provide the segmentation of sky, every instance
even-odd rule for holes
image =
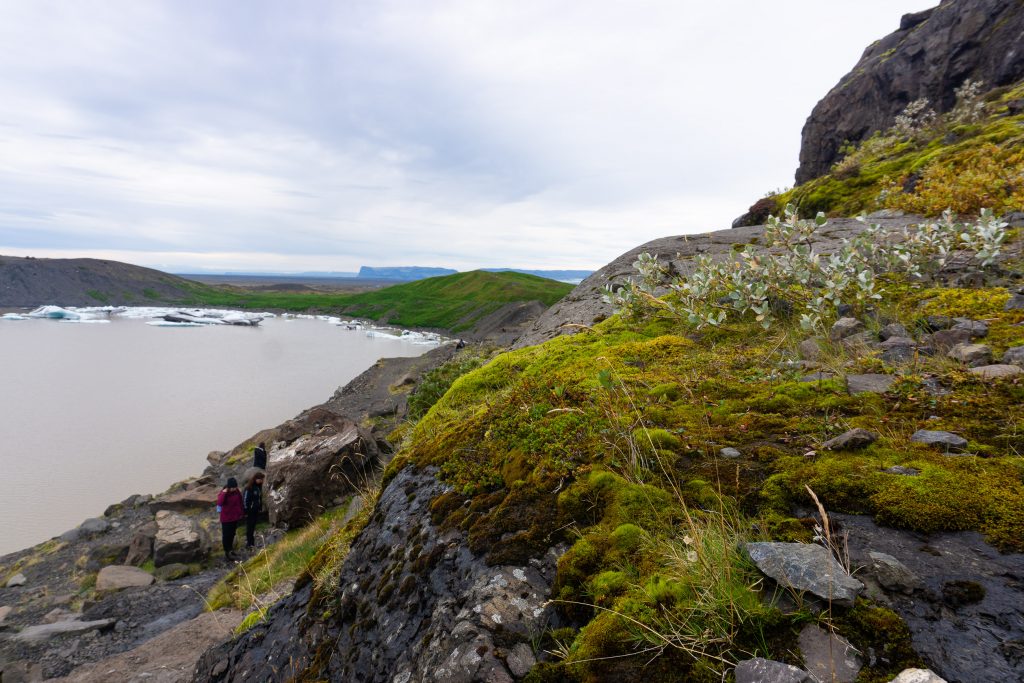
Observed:
[[[814,105],[852,68],[867,45],[897,29],[901,14],[935,6],[937,0],[716,0],[305,0],[301,2],[158,0],[0,0],[0,255],[109,258],[176,272],[254,272],[353,271],[362,266],[412,265],[452,267],[597,268],[637,245],[658,237],[722,229],[768,191],[791,185],[798,160],[801,127]]]

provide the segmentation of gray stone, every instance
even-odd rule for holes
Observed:
[[[880,345],[882,352],[881,356],[884,361],[888,363],[904,363],[913,361],[918,352],[917,345],[912,339],[905,337],[891,337]]]
[[[226,452],[213,450],[209,452],[206,459],[210,465],[217,467],[222,466],[226,461],[229,454]]]
[[[719,453],[720,456],[728,458],[736,458],[741,457],[741,452],[735,448],[729,447],[725,447],[720,450]]]
[[[832,327],[829,334],[829,339],[835,343],[850,336],[861,332],[865,329],[862,322],[852,317],[842,317]]]
[[[2,623],[12,611],[13,609],[10,605],[0,606],[0,623]]]
[[[735,666],[734,674],[736,683],[806,683],[811,680],[807,672],[792,665],[758,657],[740,662]]]
[[[1015,346],[1007,349],[1002,358],[1002,363],[1007,364],[1012,364],[1020,366],[1024,366],[1024,346]]]
[[[23,586],[27,583],[27,579],[24,574],[20,572],[10,577],[6,583],[7,588]]]
[[[1018,293],[1012,296],[1007,302],[1004,307],[1004,310],[1008,311],[1013,310],[1020,310],[1024,309],[1024,294]]]
[[[937,315],[928,315],[924,320],[925,326],[932,331],[937,331],[949,329],[954,324],[955,320],[947,316]]]
[[[801,632],[798,638],[798,642],[805,666],[812,680],[818,683],[853,683],[863,666],[863,662],[858,651],[845,639],[833,633],[829,633],[814,624],[808,624]]]
[[[1024,368],[1018,365],[1002,364],[994,364],[975,367],[970,368],[969,372],[986,380],[993,380],[1014,377],[1024,373]]]
[[[870,373],[866,374],[847,375],[847,389],[850,394],[869,393],[885,393],[891,387],[895,380],[894,376]]]
[[[917,476],[920,474],[920,470],[910,467],[900,466],[898,465],[887,468],[884,472],[891,474],[905,476]]]
[[[927,340],[930,346],[932,346],[940,352],[948,350],[959,344],[969,344],[971,341],[971,336],[969,332],[965,330],[940,330],[928,336]]]
[[[976,367],[990,364],[992,359],[992,352],[989,346],[981,344],[957,344],[949,350],[947,355],[951,358],[972,367]]]
[[[207,544],[205,534],[195,521],[178,513],[162,509],[156,515],[157,532],[154,542],[154,563],[157,567],[177,562],[186,563],[203,560],[207,552]]]
[[[821,598],[843,606],[852,606],[855,598],[863,589],[863,584],[849,575],[846,571],[823,546],[811,544],[774,542],[756,542],[745,544],[748,554],[761,571],[783,586],[809,592]]]
[[[957,323],[950,328],[952,330],[963,330],[968,332],[972,339],[976,339],[986,337],[989,331],[988,323],[981,321],[964,318],[957,318]]]
[[[813,361],[819,360],[821,356],[821,346],[819,340],[816,338],[808,338],[799,343],[798,350],[801,357],[806,360]]]
[[[536,659],[530,646],[525,643],[518,643],[510,651],[506,659],[506,663],[510,671],[517,679],[526,676],[536,663]]]
[[[816,372],[804,376],[799,380],[802,382],[818,382],[833,379],[834,375],[828,372]]]
[[[155,522],[150,522],[139,526],[133,535],[124,561],[126,565],[140,566],[152,557],[153,546],[157,530],[157,526]]]
[[[162,581],[168,581],[182,578],[191,574],[191,566],[180,563],[172,563],[154,569],[154,577]]]
[[[899,323],[890,323],[882,328],[879,332],[879,339],[884,342],[892,338],[909,338],[910,335],[906,327]]]
[[[110,627],[115,623],[115,619],[102,619],[93,621],[84,621],[74,620],[28,626],[12,636],[12,640],[28,643],[39,643],[56,637],[77,634],[82,634]]]
[[[137,567],[124,565],[111,565],[100,570],[97,576],[95,589],[99,593],[113,592],[132,587],[144,587],[153,584],[155,580],[152,575]]]
[[[84,521],[78,528],[84,535],[93,536],[105,533],[110,529],[110,523],[104,519],[100,518],[91,518]]]
[[[822,447],[828,450],[848,450],[864,448],[877,441],[878,435],[868,430],[861,428],[855,428],[829,440],[822,444]]]
[[[892,680],[891,683],[947,683],[947,681],[936,674],[929,669],[918,669],[905,669]]]
[[[883,588],[892,591],[898,591],[909,595],[915,590],[922,588],[923,584],[920,578],[893,556],[881,552],[869,551],[870,566],[868,571]]]
[[[63,608],[58,607],[45,614],[42,618],[42,623],[50,624],[62,621],[67,621],[76,619],[82,615]]]
[[[946,452],[963,452],[969,442],[966,439],[953,433],[946,431],[923,430],[923,429],[915,432],[911,437],[911,441],[924,444],[938,448]]]
[[[878,347],[878,342],[874,334],[865,330],[848,336],[838,341],[846,350],[855,350],[859,348],[864,348],[873,349]]]

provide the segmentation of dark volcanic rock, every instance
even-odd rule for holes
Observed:
[[[200,661],[192,681],[207,683],[262,680],[403,681],[512,681],[513,670],[521,671],[530,661],[520,644],[529,644],[534,635],[557,625],[552,607],[546,605],[559,551],[552,549],[521,566],[491,566],[470,551],[463,531],[441,531],[430,522],[430,503],[447,489],[431,472],[408,468],[399,473],[382,494],[369,525],[355,541],[340,573],[338,598],[331,602],[332,617],[322,622],[315,617],[321,611],[310,606],[311,584],[306,584],[273,608],[269,619],[236,640],[207,652]]]
[[[1024,51],[1021,47],[1024,30],[1024,12],[1019,3],[1005,0],[945,0],[936,8],[904,17],[900,29],[868,47],[858,63],[815,107],[803,128],[799,167],[796,173],[796,183],[802,183],[826,173],[839,158],[839,149],[845,141],[859,142],[875,131],[888,129],[907,104],[919,98],[927,98],[936,111],[945,112],[955,104],[955,91],[966,79],[983,80],[988,88],[1007,85],[1024,77]]]

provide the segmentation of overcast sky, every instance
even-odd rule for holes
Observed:
[[[897,29],[901,14],[934,6],[937,0],[663,0],[544,0],[122,1],[0,0],[0,254],[110,258],[171,270],[351,271],[362,265],[416,265],[456,267],[597,268],[633,246],[659,236],[722,229],[764,193],[791,184],[797,161],[800,130],[812,107],[854,65],[867,44]]]

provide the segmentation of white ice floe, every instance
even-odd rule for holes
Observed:
[[[41,318],[63,320],[73,320],[78,319],[82,316],[75,311],[52,305],[47,305],[39,307],[27,314],[30,318]]]
[[[0,315],[0,319],[7,320],[26,320],[28,317],[13,313],[5,313],[7,314]]]
[[[171,322],[164,320],[155,320],[151,321],[147,321],[145,324],[152,326],[163,327],[203,327],[202,323],[184,322]]]

